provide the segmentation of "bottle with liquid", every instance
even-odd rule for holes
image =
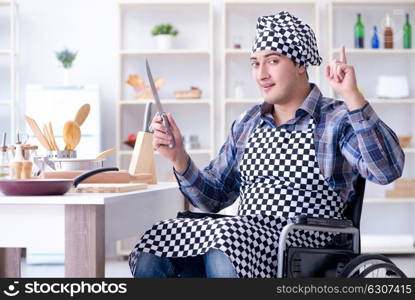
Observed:
[[[361,20],[361,15],[359,12],[357,15],[357,20],[354,26],[354,40],[355,48],[364,48],[364,26]]]
[[[375,26],[373,26],[372,44],[372,46],[373,49],[378,49],[379,47],[379,40],[377,32],[377,27]]]
[[[406,17],[406,21],[403,28],[403,48],[406,49],[410,49],[412,46],[412,27],[410,23],[409,22],[409,15],[407,12]]]
[[[386,18],[384,34],[384,48],[387,49],[392,49],[393,47],[393,31],[391,26],[391,22],[389,14],[386,14]]]

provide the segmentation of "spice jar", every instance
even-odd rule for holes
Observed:
[[[24,159],[22,151],[22,145],[19,143],[18,142],[15,146],[15,154],[13,160],[10,165],[11,174],[11,178],[14,179],[21,179],[21,175],[23,167],[23,163]]]

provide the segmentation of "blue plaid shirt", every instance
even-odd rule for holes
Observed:
[[[229,136],[221,148],[217,157],[213,159],[207,167],[200,171],[190,158],[186,171],[182,174],[175,173],[182,192],[191,203],[204,211],[217,212],[233,203],[239,195],[241,183],[240,168],[240,163],[251,134],[259,126],[266,128],[285,128],[289,130],[306,130],[310,118],[314,118],[315,125],[314,138],[316,157],[321,173],[330,187],[334,189],[345,201],[349,201],[354,195],[353,185],[359,174],[368,180],[380,184],[388,184],[402,175],[404,163],[404,154],[400,146],[396,135],[377,115],[369,103],[359,110],[348,111],[346,104],[342,101],[323,97],[317,85],[311,84],[312,89],[303,103],[297,110],[294,117],[283,125],[276,126],[272,114],[273,106],[265,102],[251,107],[233,122]]]

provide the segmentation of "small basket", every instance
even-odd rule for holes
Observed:
[[[409,147],[411,140],[411,136],[398,136],[399,142],[402,148],[406,148]]]
[[[175,98],[178,99],[200,99],[202,94],[202,92],[200,89],[196,88],[192,88],[189,90],[184,90],[176,91],[175,94]]]

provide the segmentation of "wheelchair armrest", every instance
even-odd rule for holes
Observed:
[[[345,227],[323,226],[319,225],[303,224],[299,224],[291,223],[284,226],[281,232],[278,243],[278,262],[284,262],[284,254],[286,249],[288,237],[289,233],[295,230],[309,230],[323,232],[328,232],[345,233],[353,235],[353,252],[357,254],[360,252],[360,234],[359,229],[353,226]],[[278,263],[277,268],[277,277],[280,278],[283,276],[283,263]]]
[[[227,215],[212,213],[190,212],[192,211],[182,211],[177,213],[177,218],[187,218],[200,219],[206,217],[210,217],[215,219],[219,218],[228,217],[232,217],[231,215]]]
[[[304,215],[300,215],[298,216],[297,216],[292,219],[294,224],[301,225],[306,225],[315,226],[326,227],[343,228],[347,228],[354,227],[352,221],[347,219],[333,219],[323,218],[311,217]]]

